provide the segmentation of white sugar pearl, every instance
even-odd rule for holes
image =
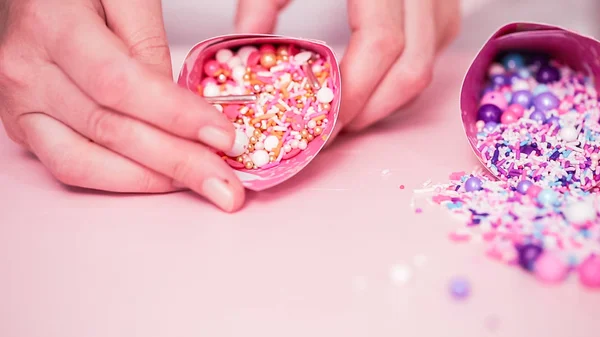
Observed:
[[[527,81],[523,80],[516,80],[512,85],[512,89],[513,91],[528,90],[530,89],[530,87]]]
[[[265,147],[264,143],[260,142],[259,142],[255,144],[255,149],[257,150],[261,150],[265,149]]]
[[[240,57],[236,56],[232,56],[227,62],[227,65],[232,69],[237,66],[241,66],[242,65],[242,61]]]
[[[333,91],[330,88],[326,87],[322,87],[317,93],[317,98],[320,103],[329,103],[333,101],[334,95]]]
[[[310,120],[307,124],[308,127],[311,128],[315,128],[316,126],[316,121],[312,120]]]
[[[254,133],[255,129],[253,126],[248,126],[246,129],[246,134],[248,137],[252,137]]]
[[[275,136],[271,135],[267,137],[264,142],[264,146],[267,151],[271,151],[275,149],[279,144],[279,139]]]
[[[593,205],[591,202],[579,201],[574,203],[567,206],[563,212],[567,220],[572,224],[583,224],[589,221],[593,221],[596,219],[597,215]]]
[[[297,139],[293,139],[290,143],[291,148],[294,149],[298,148],[299,144],[299,141]]]
[[[248,56],[253,52],[259,50],[255,47],[251,46],[244,46],[238,50],[237,55],[241,60],[243,65],[245,65],[247,64]]]
[[[214,104],[213,106],[220,112],[222,113],[223,112],[223,108],[222,105],[218,104]]]
[[[237,83],[241,83],[243,82],[243,78],[246,73],[246,71],[245,67],[241,66],[236,66],[232,68],[232,77]]]
[[[291,152],[292,148],[291,145],[287,144],[283,147],[283,148],[286,153]]]
[[[574,127],[570,126],[565,126],[560,130],[559,135],[563,140],[567,142],[571,142],[577,140],[578,136],[579,136],[577,131]]]
[[[299,142],[298,147],[301,150],[305,150],[307,147],[307,141],[303,139]]]
[[[233,53],[231,50],[227,49],[222,49],[218,51],[217,51],[215,55],[215,59],[220,63],[226,63],[233,57]]]
[[[303,64],[308,62],[308,60],[310,60],[312,56],[312,52],[308,51],[304,51],[299,53],[294,56],[294,61],[299,64]]]
[[[225,152],[225,154],[231,157],[236,157],[242,155],[246,150],[248,145],[249,139],[249,138],[244,132],[240,130],[236,130],[235,135],[235,140],[233,146],[231,150],[227,152]]]
[[[268,164],[269,162],[269,155],[267,151],[263,150],[258,150],[254,152],[253,152],[251,156],[252,162],[259,168]]]
[[[220,89],[218,85],[214,84],[208,84],[204,87],[203,92],[203,96],[208,97],[215,97],[220,95]]]

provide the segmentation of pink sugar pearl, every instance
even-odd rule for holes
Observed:
[[[216,74],[221,68],[219,63],[215,60],[208,60],[204,65],[204,71],[206,75],[212,77],[216,76]]]
[[[596,256],[591,256],[579,265],[578,269],[579,279],[582,284],[587,287],[594,288],[600,288],[600,257]]]
[[[248,56],[247,65],[248,67],[252,67],[256,66],[259,62],[261,57],[261,53],[258,51],[254,51]]]
[[[488,73],[491,76],[496,75],[500,75],[505,73],[506,71],[502,64],[497,63],[493,63],[489,68]]]
[[[519,104],[510,104],[512,105],[508,106],[507,111],[509,111],[519,118],[523,117],[524,113],[524,109],[525,110],[523,106]]]
[[[482,98],[479,105],[492,104],[496,106],[502,110],[506,110],[508,106],[508,103],[505,97],[502,93],[496,91],[492,91],[485,94]]]
[[[512,112],[508,110],[507,110],[502,114],[501,119],[502,124],[510,124],[515,123],[518,119],[518,117]]]
[[[535,275],[537,279],[543,282],[548,283],[559,283],[563,281],[566,277],[568,272],[568,268],[559,257],[552,253],[546,252],[539,257],[535,263],[534,268]]]
[[[542,188],[536,185],[532,185],[527,191],[527,195],[533,198],[537,198],[537,197],[542,190]]]
[[[276,48],[273,45],[267,44],[263,45],[262,44],[259,48],[260,53],[274,53],[276,52]]]

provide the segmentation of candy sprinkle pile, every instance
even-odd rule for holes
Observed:
[[[229,165],[237,169],[267,169],[278,165],[282,161],[293,157],[307,148],[312,140],[322,135],[329,122],[328,117],[336,88],[331,77],[331,64],[323,57],[313,52],[286,45],[277,46],[267,44],[259,46],[244,46],[236,50],[224,49],[217,51],[213,58],[205,62],[203,71],[206,76],[198,87],[198,92],[229,118],[236,126],[236,140],[234,148],[230,152],[224,153],[223,157]]]
[[[487,254],[493,258],[522,268],[533,273],[541,282],[554,283],[563,281],[571,271],[576,271],[582,284],[600,289],[600,195],[596,194],[599,190],[585,191],[579,189],[563,192],[550,188],[542,188],[533,184],[522,183],[515,187],[511,186],[509,182],[498,180],[477,170],[473,175],[460,172],[451,174],[449,184],[431,186],[414,192],[432,194],[430,201],[447,209],[464,222],[465,226],[451,232],[450,239],[457,242],[483,242],[487,244]]]
[[[501,62],[492,64],[489,69],[489,83],[481,99],[478,114],[478,149],[486,166],[497,176],[508,181],[514,186],[521,181],[526,179],[544,187],[551,187],[559,191],[566,191],[575,188],[588,189],[600,183],[600,168],[598,164],[600,147],[600,110],[598,104],[598,95],[590,78],[542,55],[525,55],[513,53],[504,56]]]

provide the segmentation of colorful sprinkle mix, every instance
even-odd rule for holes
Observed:
[[[551,188],[559,193],[577,188],[588,189],[600,183],[600,167],[598,163],[600,156],[600,112],[597,93],[590,78],[542,55],[507,54],[500,63],[494,63],[489,69],[489,83],[481,99],[478,114],[478,149],[486,166],[493,174],[515,186],[522,180],[528,180],[543,188]]]
[[[432,186],[428,191],[432,191],[429,200],[433,203],[445,208],[453,215],[463,221],[464,226],[449,233],[449,238],[456,242],[485,242],[487,249],[487,255],[492,258],[519,267],[534,274],[537,279],[546,283],[557,283],[565,279],[570,271],[576,270],[583,278],[582,283],[600,288],[600,197],[598,187],[588,191],[577,189],[561,192],[550,189],[541,189],[534,193],[529,193],[535,185],[524,191],[512,186],[509,182],[496,179],[477,169],[473,174],[457,173],[451,175],[450,183]],[[474,177],[481,181],[481,189],[467,191],[466,182]]]
[[[223,159],[231,166],[237,169],[266,169],[276,166],[283,160],[292,158],[307,148],[312,140],[321,135],[327,125],[335,90],[331,76],[331,64],[323,57],[313,52],[286,45],[276,46],[268,44],[259,46],[244,46],[236,50],[224,49],[217,51],[213,58],[207,61],[203,68],[205,76],[198,87],[198,93],[214,104],[216,108],[227,116],[236,127],[236,141],[233,149],[223,155]]]

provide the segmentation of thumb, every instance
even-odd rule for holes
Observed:
[[[268,34],[274,32],[279,12],[285,8],[289,2],[289,0],[238,0],[237,11],[235,21],[236,31],[239,33],[247,33]]]
[[[172,67],[170,51],[164,25],[161,0],[130,0],[126,1],[118,0],[103,0],[103,4],[106,15],[107,25],[127,46],[132,57],[160,73],[172,79]]]

